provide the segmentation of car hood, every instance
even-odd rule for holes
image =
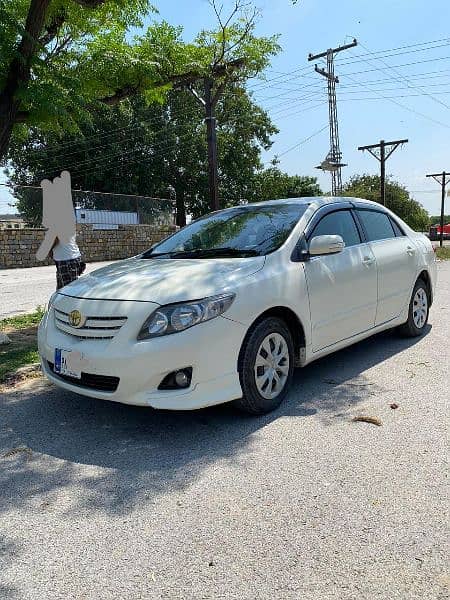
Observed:
[[[64,287],[59,293],[67,296],[90,299],[147,301],[164,304],[188,300],[198,299],[233,289],[246,277],[261,269],[266,261],[264,256],[245,258],[195,259],[142,259],[137,257],[120,261],[94,271]]]

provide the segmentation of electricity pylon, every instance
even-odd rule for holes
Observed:
[[[352,43],[332,49],[329,49],[321,53],[314,55],[310,53],[308,56],[308,61],[326,57],[327,61],[327,70],[322,69],[315,65],[315,71],[327,79],[328,102],[329,108],[329,126],[330,148],[325,160],[317,167],[330,172],[332,181],[332,196],[339,195],[342,191],[342,181],[341,168],[346,165],[342,163],[342,155],[339,143],[339,134],[337,110],[336,89],[336,83],[339,83],[339,79],[334,75],[334,54],[353,47],[357,45],[357,41],[355,38]]]

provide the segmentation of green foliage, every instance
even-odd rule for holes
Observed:
[[[36,128],[31,128],[26,139],[13,141],[10,150],[11,167],[10,178],[15,184],[38,184],[42,178],[56,176],[63,168],[71,171],[73,188],[169,198],[169,186],[174,187],[180,207],[197,217],[209,211],[206,136],[203,111],[194,97],[188,91],[169,91],[164,103],[148,105],[141,96],[112,107],[102,107],[87,120],[79,125],[80,133],[69,133],[63,136]],[[243,88],[235,85],[222,96],[217,106],[220,191],[223,206],[231,206],[247,200],[261,199],[259,193],[255,193],[255,174],[261,170],[260,149],[270,147],[272,135],[277,132],[266,112],[253,103]],[[16,188],[14,194],[18,201],[18,208],[29,223],[40,224],[41,190]],[[92,196],[93,207],[135,210],[135,204],[126,206],[117,199],[111,199],[107,206],[99,206],[98,197]]]
[[[432,215],[434,216],[430,216],[430,225],[440,225],[440,215]],[[444,214],[444,224],[450,223],[450,215],[448,215]]]
[[[76,128],[79,117],[90,113],[90,105],[94,98],[110,95],[124,85],[140,84],[146,78],[159,83],[166,73],[157,56],[171,46],[177,46],[181,50],[183,45],[175,28],[168,34],[166,24],[152,24],[149,29],[158,50],[128,41],[126,36],[128,28],[141,26],[143,18],[151,9],[148,0],[108,0],[95,9],[83,7],[72,0],[53,0],[47,12],[40,44],[32,62],[32,76],[28,84],[20,89],[21,109],[29,113],[28,123],[55,130],[68,130]],[[29,0],[10,0],[1,4],[0,15],[0,88],[4,85],[10,64],[15,54],[19,40],[23,34],[27,14],[30,4]],[[60,23],[53,37],[50,32],[54,23]]]
[[[322,192],[316,178],[308,176],[290,175],[281,171],[278,167],[272,166],[272,167],[259,171],[255,176],[253,184],[254,188],[253,197],[254,201],[260,201],[284,198],[291,198],[313,196],[320,196]]]
[[[424,231],[428,229],[429,217],[428,212],[423,208],[421,204],[412,198],[406,188],[388,177],[386,184],[386,206],[407,223],[412,228],[418,231]],[[364,174],[353,176],[344,186],[343,195],[366,199],[380,203],[380,176]]]
[[[276,38],[255,37],[254,32],[254,18],[247,19],[244,11],[245,3],[238,2],[231,19],[215,31],[202,31],[192,43],[186,43],[182,38],[182,28],[173,26],[165,22],[154,22],[144,31],[142,27],[144,19],[154,10],[147,0],[106,0],[96,8],[83,7],[75,0],[53,0],[47,12],[40,45],[32,60],[30,81],[21,84],[17,96],[21,101],[20,111],[27,115],[25,124],[15,126],[14,134],[19,141],[27,139],[29,126],[39,127],[41,132],[53,131],[62,136],[78,133],[82,124],[86,123],[100,107],[100,102],[116,103],[134,94],[140,94],[148,104],[156,102],[162,103],[172,84],[193,83],[201,77],[218,77],[216,88],[220,85],[220,81],[237,82],[258,74],[269,64],[269,58],[279,50]],[[31,0],[0,0],[0,96],[21,37],[28,34],[23,30]],[[129,36],[131,27],[138,32],[134,37]],[[238,67],[229,66],[230,62],[239,61]]]

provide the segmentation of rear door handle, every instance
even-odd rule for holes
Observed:
[[[408,246],[406,250],[407,254],[411,256],[413,256],[415,253],[415,249],[413,247],[409,246]]]
[[[363,263],[368,266],[369,266],[375,262],[375,258],[367,256],[366,255],[363,259]]]

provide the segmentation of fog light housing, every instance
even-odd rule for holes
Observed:
[[[158,387],[159,390],[170,390],[185,389],[189,387],[191,383],[192,377],[192,367],[186,367],[188,368],[179,369],[168,374],[163,379]]]

